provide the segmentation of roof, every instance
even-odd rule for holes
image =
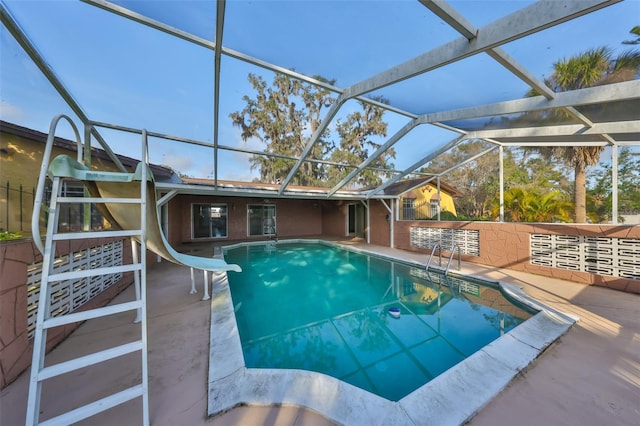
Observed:
[[[419,188],[427,184],[436,187],[437,185],[436,176],[430,176],[432,177],[427,177],[401,180],[386,187],[383,192],[383,194],[400,196],[417,188]],[[440,180],[440,189],[454,197],[462,197],[464,194],[456,188]]]
[[[250,191],[261,190],[267,192],[272,192],[271,196],[278,196],[277,192],[280,186],[279,184],[255,182],[250,183],[237,181],[218,180],[217,183],[219,190],[228,190],[239,191],[243,190]],[[426,177],[400,181],[386,188],[380,195],[385,196],[397,197],[415,189],[428,184],[436,187],[435,177]],[[290,185],[289,190],[294,193],[305,194],[309,196],[322,197],[330,188]],[[210,187],[216,186],[216,182],[212,179],[206,179],[186,177],[182,177],[182,182],[187,185],[204,185]],[[365,195],[373,188],[362,188],[355,190],[341,190],[340,194],[346,197],[350,195],[359,198],[363,195]],[[455,197],[459,197],[464,194],[452,186],[440,181],[440,186],[441,190]]]
[[[48,137],[46,133],[31,129],[1,120],[0,121],[0,133],[7,133],[25,139],[31,140],[38,143],[45,144]],[[179,178],[175,174],[170,168],[154,164],[150,164],[149,166],[156,180],[171,182],[179,182]],[[75,154],[77,151],[77,144],[73,141],[59,137],[54,137],[54,146],[66,150],[71,151]],[[129,168],[130,170],[134,170],[139,161],[129,157],[117,155],[118,158],[124,166]],[[92,147],[92,157],[107,161],[111,161],[109,155],[103,150]]]
[[[298,195],[293,178],[311,163],[348,170],[348,175],[330,188],[313,188],[328,198],[337,198],[367,170],[373,170],[376,159],[393,148],[397,155],[393,167],[386,168],[383,183],[365,194],[366,198],[383,197],[398,181],[434,174],[446,177],[446,171],[420,170],[448,151],[471,140],[484,140],[488,150],[512,146],[640,146],[640,81],[637,74],[628,81],[606,80],[601,86],[556,92],[543,81],[559,59],[602,45],[621,52],[640,13],[640,1],[574,0],[499,2],[440,1],[242,2],[237,1],[157,2],[86,0],[82,2],[29,2],[6,0],[0,3],[0,15],[9,35],[3,38],[3,88],[3,113],[14,108],[30,112],[19,117],[30,117],[43,110],[51,117],[64,109],[112,143],[123,141],[113,133],[141,134],[143,129],[159,144],[149,145],[152,160],[197,177],[252,182],[250,157],[277,158],[256,140],[242,140],[229,115],[243,108],[243,96],[252,94],[245,77],[252,72],[268,81],[280,74],[327,90],[333,98],[319,114],[316,131],[308,136],[305,148],[285,159],[292,165],[276,191],[279,196]],[[336,163],[313,157],[314,148],[325,132],[332,132],[360,102],[383,108],[389,125],[387,135],[376,139],[380,149],[369,149],[368,158],[350,163]],[[129,156],[128,141],[113,150]],[[33,89],[39,72],[45,84],[42,90]],[[560,121],[547,119],[550,115],[565,117]],[[324,26],[309,25],[322,19]]]

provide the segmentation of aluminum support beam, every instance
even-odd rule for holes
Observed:
[[[467,138],[463,135],[448,142],[442,146],[438,149],[429,154],[417,162],[410,166],[401,173],[390,179],[389,179],[384,183],[376,188],[367,195],[367,198],[371,198],[372,196],[377,194],[382,191],[387,187],[396,182],[400,179],[439,155],[445,152],[454,147],[460,143]]]
[[[349,97],[355,97],[412,77],[491,49],[553,26],[570,20],[615,3],[621,0],[586,0],[578,2],[570,0],[544,0],[531,5],[504,17],[480,29],[477,35],[471,41],[466,37],[459,38],[367,79],[355,84],[347,89],[344,93]]]
[[[487,50],[486,53],[503,66],[548,99],[552,99],[555,94],[550,88],[521,65],[501,48],[497,47],[492,49]],[[421,3],[437,16],[443,20],[462,35],[470,41],[475,38],[479,32],[479,29],[469,22],[460,14],[444,1],[420,0]]]
[[[218,153],[219,131],[219,119],[220,111],[219,106],[220,102],[220,82],[221,48],[214,49],[214,108],[213,119],[214,167],[214,187],[217,187],[218,183]],[[222,46],[226,0],[218,0],[217,4],[216,19],[216,33],[215,46]]]
[[[329,197],[334,194],[358,174],[396,143],[404,136],[420,123],[420,119],[415,119],[407,123],[390,138],[386,143],[381,146],[365,160],[331,189],[327,195]]]
[[[476,154],[449,168],[440,172],[435,176],[439,177],[446,174],[475,160],[495,150],[499,146],[493,146]]]
[[[513,128],[489,130],[473,131],[468,133],[466,137],[473,138],[491,138],[495,139],[506,138],[528,138],[558,136],[587,135],[591,135],[613,133],[619,134],[632,133],[640,133],[640,120],[636,121],[606,122],[600,123],[596,123],[591,127],[586,127],[580,124],[550,126],[523,128]]]
[[[212,50],[216,50],[216,43],[168,25],[107,1],[103,0],[80,0],[86,3],[123,17],[200,46]],[[344,89],[332,85],[320,80],[268,62],[259,59],[231,49],[221,46],[220,52],[225,55],[270,71],[280,73],[305,82],[321,87],[338,94],[344,93]],[[410,118],[415,118],[417,115],[396,107],[365,97],[357,97],[358,100]]]
[[[283,182],[278,193],[281,195],[297,172],[317,141],[326,130],[340,108],[348,99],[343,95],[340,95],[333,105],[332,105],[316,130],[311,137],[296,163],[289,172],[289,173]]]
[[[63,83],[38,50],[2,3],[0,3],[0,19],[18,43],[23,49],[66,103],[85,126],[89,123],[89,118],[80,105]],[[96,138],[102,147],[116,165],[124,172],[126,169],[99,133],[95,129],[91,129],[91,132]]]
[[[64,85],[61,80],[47,62],[16,21],[5,7],[4,3],[0,3],[0,15],[1,21],[35,64],[64,100],[83,123],[87,123],[88,119],[87,115]]]
[[[500,46],[492,49],[487,50],[486,53],[508,70],[519,78],[547,99],[553,99],[556,95],[544,82],[536,77],[509,55]],[[421,0],[421,2],[435,14],[449,24],[470,41],[475,38],[479,30],[467,21],[444,1]],[[576,119],[585,125],[590,127],[594,124],[590,119],[573,107],[566,107],[565,110]],[[598,135],[603,140],[611,144],[616,143],[611,137],[605,134]]]
[[[547,109],[586,105],[636,99],[640,98],[640,79],[630,81],[558,93],[554,99],[548,101],[544,96],[539,96],[471,107],[425,114],[422,118],[425,123],[441,122],[510,114],[514,113],[535,111]]]
[[[202,38],[155,20],[151,19],[144,15],[138,13],[126,8],[104,0],[80,0],[83,2],[94,6],[136,22],[150,27],[165,33],[182,39],[209,49],[215,49],[215,44],[209,40]]]

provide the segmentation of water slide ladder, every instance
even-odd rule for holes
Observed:
[[[67,116],[58,116],[52,121],[40,171],[32,221],[32,227],[34,242],[43,255],[42,274],[34,339],[33,356],[29,387],[26,420],[26,424],[68,425],[138,397],[142,397],[142,424],[149,425],[148,394],[146,288],[146,234],[146,193],[147,167],[141,167],[141,179],[140,196],[136,198],[121,198],[65,197],[60,195],[63,181],[68,177],[51,174],[48,169],[57,123],[64,117],[74,130],[78,145],[78,161],[81,155],[81,142],[77,128]],[[140,352],[141,372],[141,382],[133,386],[42,422],[39,417],[43,381],[134,352]],[[45,366],[47,331],[52,328],[127,311],[137,311],[136,320],[140,325],[140,338],[131,342],[56,364]],[[136,300],[53,317],[50,311],[51,295],[50,283],[125,272],[133,272],[136,292]],[[56,273],[53,268],[57,242],[98,237],[132,237],[132,263],[128,264],[60,273]],[[128,204],[138,204],[141,211],[139,229],[58,233],[60,205],[75,203],[84,204],[105,202]],[[39,221],[43,200],[45,180],[48,173],[52,180],[51,197],[48,210],[47,234],[43,246],[39,229]],[[109,179],[128,179],[127,173],[113,173]],[[146,158],[146,141],[143,137],[143,158]],[[133,239],[139,241],[142,256],[138,256],[137,245]],[[87,180],[92,177],[87,173]]]
[[[445,275],[448,275],[452,261],[456,251],[458,252],[458,260],[457,269],[460,270],[461,264],[461,252],[460,248],[457,244],[453,244],[451,249],[450,254],[447,265],[445,271]],[[443,248],[440,243],[436,243],[433,247],[425,269],[427,272],[430,266],[436,250],[438,250],[439,260],[439,265],[442,266],[442,254]]]
[[[142,134],[141,159],[134,173],[127,172],[107,145],[100,141],[113,162],[121,167],[123,172],[98,171],[81,164],[84,150],[88,156],[90,147],[83,147],[77,127],[69,117],[60,114],[52,120],[40,170],[32,220],[32,231],[34,243],[43,255],[43,261],[27,407],[26,424],[68,425],[89,417],[138,397],[142,400],[142,424],[147,426],[149,422],[147,339],[146,253],[148,249],[168,261],[191,268],[192,292],[196,292],[192,275],[195,268],[205,272],[205,299],[208,299],[207,272],[242,272],[238,265],[228,264],[222,259],[193,256],[177,252],[166,240],[160,222],[157,207],[163,201],[156,199],[155,184],[149,166],[147,132],[100,123],[104,127]],[[140,383],[42,422],[39,417],[43,381],[135,352],[140,352],[141,377]],[[139,339],[91,354],[78,357],[53,365],[45,365],[47,331],[51,328],[121,313],[136,310],[135,322],[140,324]],[[136,300],[63,315],[52,315],[50,283],[127,272],[133,272]],[[132,262],[128,264],[57,273],[54,268],[57,242],[106,237],[131,238]],[[95,202],[103,215],[117,230],[58,233],[59,205],[75,203],[85,206]],[[57,124],[62,119],[68,121],[74,131],[78,148],[77,161],[61,154],[50,162]],[[48,208],[47,234],[43,245],[40,233],[40,213],[42,208],[47,175],[52,179],[51,199]],[[81,181],[87,190],[88,197],[61,197],[63,182],[68,179]]]

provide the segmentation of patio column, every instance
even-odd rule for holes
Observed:
[[[390,247],[394,249],[394,227],[396,215],[395,216],[394,201],[397,206],[397,201],[396,203],[394,199],[391,199],[391,203],[390,214],[391,214],[390,221]]]
[[[612,197],[611,201],[612,205],[612,215],[611,224],[618,224],[618,146],[616,145],[611,146],[612,152],[611,166],[612,174],[611,178],[612,192]]]
[[[503,160],[504,156],[504,147],[500,145],[499,150],[499,184],[500,188],[499,197],[500,197],[499,204],[499,222],[504,222],[504,164]]]
[[[438,175],[436,180],[437,184],[437,221],[441,221],[441,204],[440,206],[441,200],[441,195],[440,180],[440,176]]]

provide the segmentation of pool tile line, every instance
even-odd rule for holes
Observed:
[[[424,425],[459,425],[469,420],[493,398],[501,392],[518,373],[526,368],[551,344],[570,329],[577,319],[537,302],[522,292],[518,286],[501,282],[497,283],[515,299],[541,310],[539,313],[397,402],[388,400],[325,374],[301,370],[263,369],[246,368],[236,322],[228,280],[225,275],[213,282],[211,309],[210,355],[208,389],[208,415],[220,414],[240,405],[295,405],[313,410],[338,424],[351,425],[357,424]],[[343,246],[347,250],[353,247]]]

